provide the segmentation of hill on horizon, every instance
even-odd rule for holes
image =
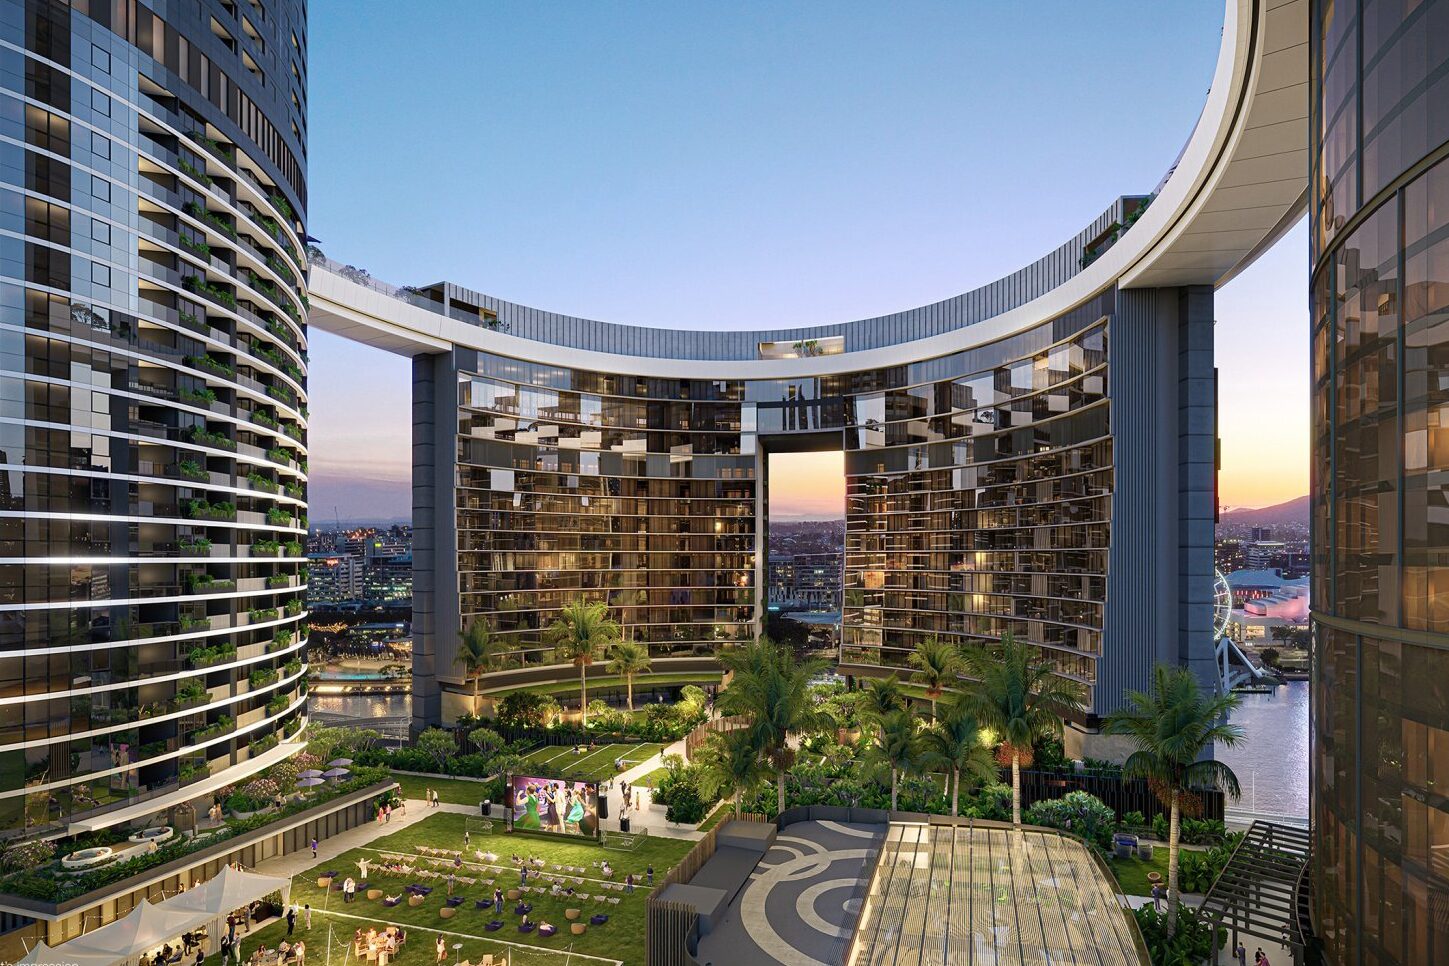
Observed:
[[[1288,501],[1267,507],[1230,509],[1222,513],[1220,523],[1259,526],[1267,524],[1295,522],[1307,525],[1310,513],[1309,496],[1304,495]]]

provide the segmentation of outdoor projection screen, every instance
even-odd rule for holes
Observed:
[[[511,776],[508,781],[506,805],[510,830],[545,832],[571,836],[596,837],[599,830],[598,809],[598,783],[524,776]]]

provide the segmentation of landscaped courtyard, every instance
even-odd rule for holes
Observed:
[[[503,832],[501,822],[485,833],[479,820],[443,812],[318,864],[295,877],[290,901],[313,908],[313,926],[308,936],[308,960],[316,966],[324,962],[325,944],[318,935],[332,918],[334,955],[342,955],[355,930],[398,925],[407,930],[407,940],[393,965],[418,966],[436,962],[435,938],[441,932],[448,947],[447,963],[460,959],[477,964],[484,954],[509,956],[509,962],[526,965],[557,961],[556,955],[528,955],[531,947],[600,958],[625,963],[642,963],[648,866],[660,878],[693,847],[693,841],[643,837],[632,851],[608,849],[589,841],[546,835]],[[504,901],[503,912],[474,906],[478,900],[492,901],[494,889],[518,890],[523,884],[514,855],[528,862],[527,891]],[[243,940],[245,955],[261,943],[273,948],[285,935],[285,923],[268,926]],[[345,904],[338,888],[325,890],[317,884],[325,872],[336,872],[335,886],[350,875],[360,883],[356,900]],[[529,904],[528,921],[559,927],[551,938],[519,930],[521,901]],[[457,877],[452,897],[463,899],[446,919],[449,872]],[[431,890],[413,905],[407,886]],[[622,884],[630,873],[639,884],[631,894]],[[560,889],[573,888],[575,895],[552,894],[556,879]],[[595,915],[606,915],[609,921],[597,926],[588,922]],[[401,862],[410,871],[387,871],[387,865]],[[359,861],[367,858],[369,875],[361,877]],[[573,922],[585,924],[581,935],[571,933]],[[565,913],[576,908],[580,916],[571,922]],[[492,921],[503,922],[495,932],[485,928]],[[612,876],[605,876],[601,863],[612,865]],[[396,906],[383,905],[390,896],[400,898]],[[381,890],[377,898],[367,899],[369,889]],[[463,842],[465,829],[470,833],[466,851]]]

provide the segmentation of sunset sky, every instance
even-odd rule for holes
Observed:
[[[1077,232],[1119,194],[1148,192],[1175,158],[1202,106],[1222,26],[1220,4],[900,4],[644,3],[627,5],[371,4],[317,0],[311,22],[309,230],[329,255],[402,285],[449,279],[509,299],[567,313],[674,328],[759,328],[850,320],[934,301],[1010,273]],[[1253,506],[1282,502],[1307,492],[1307,239],[1303,226],[1217,295],[1224,504]],[[311,344],[312,521],[405,518],[409,515],[409,362],[316,332]],[[775,513],[797,518],[841,512],[843,481],[839,454],[813,468],[772,476]],[[385,38],[385,61],[355,55]],[[1132,37],[1131,56],[1102,59]],[[418,111],[442,93],[447,111]]]

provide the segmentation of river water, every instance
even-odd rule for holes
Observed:
[[[1231,720],[1246,731],[1246,740],[1234,748],[1218,747],[1215,756],[1229,765],[1237,776],[1242,787],[1242,800],[1228,805],[1234,810],[1307,820],[1309,805],[1309,682],[1291,681],[1268,694],[1242,694],[1240,706]]]

